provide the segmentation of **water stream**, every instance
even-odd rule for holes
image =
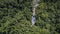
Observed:
[[[32,25],[34,25],[36,22],[36,16],[35,18],[36,14],[35,11],[36,13],[36,9],[39,4],[39,1],[41,0],[33,0],[33,7],[32,11],[33,11],[32,21]]]

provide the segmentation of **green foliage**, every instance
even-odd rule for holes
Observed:
[[[31,24],[32,10],[32,0],[0,0],[0,34],[60,34],[60,6],[59,2],[60,4],[60,0],[40,0],[40,4],[39,5],[36,9],[36,23],[33,27]]]

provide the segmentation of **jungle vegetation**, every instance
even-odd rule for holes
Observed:
[[[37,7],[36,12],[36,23],[33,27],[31,24],[33,23],[31,23],[32,13],[32,0],[0,0],[0,34],[60,34],[60,0],[40,0],[39,6]]]

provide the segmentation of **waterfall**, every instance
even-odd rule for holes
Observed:
[[[32,21],[32,25],[34,25],[36,22],[36,17],[34,16],[36,16],[35,12],[38,5],[39,5],[39,1],[41,0],[33,0],[33,7],[32,11],[33,11]]]
[[[36,22],[35,13],[35,8],[33,8],[33,13],[32,20],[32,24],[33,26]]]

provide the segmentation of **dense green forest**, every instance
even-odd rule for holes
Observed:
[[[33,27],[31,24],[33,23],[31,23],[32,13],[32,8],[33,4],[32,6],[32,0],[0,0],[0,34],[60,34],[60,0],[40,0],[39,6],[37,7],[36,12],[36,23]]]

